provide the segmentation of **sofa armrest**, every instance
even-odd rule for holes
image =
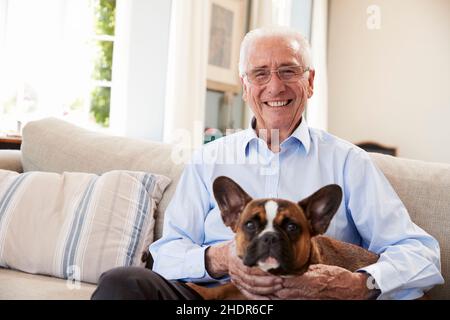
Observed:
[[[20,173],[23,172],[21,157],[21,151],[19,150],[0,150],[0,169],[15,171]]]

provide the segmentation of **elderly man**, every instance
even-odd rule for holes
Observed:
[[[248,33],[242,42],[239,66],[244,98],[255,115],[249,128],[206,145],[196,153],[185,169],[171,203],[166,212],[163,237],[150,246],[154,262],[153,271],[141,268],[120,268],[109,271],[102,276],[94,298],[195,299],[200,297],[183,283],[189,281],[207,285],[231,280],[250,299],[364,299],[377,297],[381,299],[413,299],[421,297],[431,286],[444,282],[440,272],[440,255],[438,242],[412,222],[404,206],[381,172],[376,168],[364,151],[323,131],[309,128],[302,115],[308,100],[313,94],[314,74],[308,44],[299,33],[287,29],[258,29]],[[233,232],[223,224],[212,190],[212,184],[215,178],[224,175],[238,182],[253,198],[284,198],[297,202],[328,183],[340,184],[344,192],[343,201],[326,232],[328,236],[361,246],[380,255],[378,262],[355,272],[334,266],[314,265],[303,275],[283,278],[265,272],[257,268],[247,268],[233,252]]]

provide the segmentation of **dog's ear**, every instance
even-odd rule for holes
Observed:
[[[221,215],[225,225],[230,227],[235,233],[237,223],[240,215],[247,203],[251,201],[252,199],[238,184],[231,179],[225,176],[221,176],[216,178],[213,184],[213,190],[215,198],[221,211]]]
[[[315,193],[299,202],[298,204],[303,210],[311,226],[312,236],[325,233],[329,225],[331,220],[339,207],[342,199],[342,192],[341,187],[335,184],[331,184],[320,189]]]

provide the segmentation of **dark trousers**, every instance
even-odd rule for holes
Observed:
[[[108,271],[102,274],[99,280],[98,286],[91,298],[94,300],[117,300],[121,299],[128,300],[201,300],[201,297],[192,289],[182,282],[178,281],[171,281],[167,280],[158,274],[148,269],[140,267],[119,267]]]

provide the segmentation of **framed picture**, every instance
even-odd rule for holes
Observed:
[[[240,44],[245,32],[246,8],[247,0],[210,0],[210,17],[209,46],[207,72],[207,85],[208,89],[219,91],[236,93],[240,91],[240,85],[238,71],[239,50]]]

